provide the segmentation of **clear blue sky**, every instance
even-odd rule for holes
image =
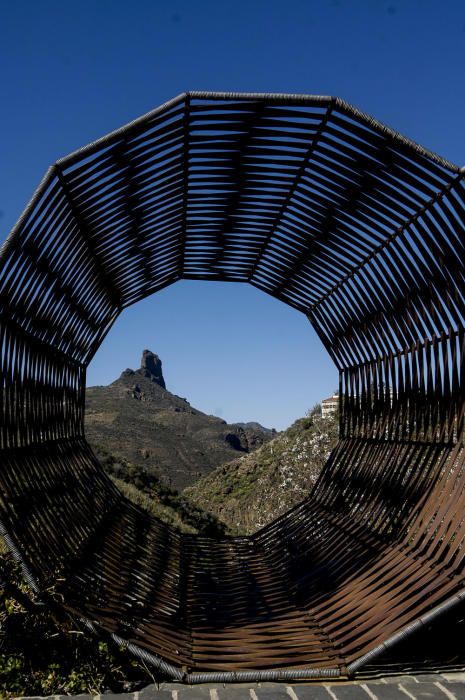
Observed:
[[[465,164],[465,2],[461,0],[197,0],[0,0],[1,103],[0,118],[0,223],[5,237],[50,163],[60,157],[185,90],[273,91],[339,95],[455,163]],[[142,348],[150,347],[163,358],[167,386],[206,412],[220,414],[227,420],[255,420],[282,429],[337,386],[337,374],[304,316],[248,286],[182,282],[129,309],[118,321],[89,368],[88,384],[108,383],[126,366],[137,367]]]

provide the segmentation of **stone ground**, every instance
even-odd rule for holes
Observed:
[[[185,686],[172,683],[149,686],[138,692],[117,695],[107,694],[100,696],[83,695],[75,696],[76,700],[135,700],[409,700],[465,700],[465,672],[419,674],[417,675],[400,675],[354,681],[336,681],[295,684],[260,683],[254,684]],[[46,700],[70,700],[69,696],[51,696]],[[38,700],[25,697],[21,700]]]

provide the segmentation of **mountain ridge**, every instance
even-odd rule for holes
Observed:
[[[228,462],[238,454],[249,453],[271,439],[274,434],[257,423],[245,424],[228,424],[223,419],[206,414],[192,406],[186,399],[172,393],[167,389],[160,358],[150,350],[143,350],[140,369],[125,369],[117,379],[107,386],[87,387],[86,395],[85,432],[90,444],[96,451],[103,449],[117,458],[124,459],[147,470],[158,477],[161,482],[180,491],[209,473],[219,465]]]

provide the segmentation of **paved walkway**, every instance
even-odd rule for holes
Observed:
[[[421,675],[395,676],[351,682],[337,681],[322,683],[318,682],[294,685],[270,683],[254,684],[185,686],[171,683],[158,686],[152,685],[138,692],[118,695],[108,694],[93,697],[97,700],[317,700],[465,700],[465,673],[460,672],[452,673],[436,673]],[[69,696],[51,696],[48,700],[70,700]],[[73,696],[78,700],[93,700],[91,695]],[[22,700],[33,700],[31,697]]]

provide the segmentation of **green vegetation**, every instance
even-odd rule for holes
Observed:
[[[105,470],[123,494],[131,501],[149,513],[184,533],[199,533],[212,536],[220,536],[225,533],[225,525],[219,521],[214,515],[206,512],[173,489],[163,484],[159,477],[147,469],[123,459],[118,459],[102,448],[98,447],[94,450]]]
[[[309,493],[337,440],[338,434],[338,418],[336,414],[322,419],[320,406],[316,405],[304,418],[296,421],[291,427],[260,447],[254,452],[222,465],[192,486],[179,493],[162,482],[159,476],[149,469],[113,455],[99,447],[95,448],[100,461],[114,482],[126,497],[152,515],[186,533],[199,533],[214,536],[225,534],[250,534],[301,501]]]
[[[304,499],[309,493],[338,438],[338,419],[336,414],[322,419],[319,404],[303,418],[298,420],[288,429],[253,453],[219,467],[209,475],[201,479],[192,487],[185,489],[184,495],[197,506],[211,513],[227,525],[228,529],[235,534],[250,534],[271,521]]]
[[[120,692],[141,688],[154,681],[153,676],[145,666],[114,646],[110,647],[105,642],[90,638],[74,627],[69,620],[57,620],[48,609],[36,612],[23,606],[5,590],[0,588],[0,697],[7,698],[24,695],[76,694],[83,693],[99,694],[107,691]],[[2,552],[0,556],[0,566],[11,585],[16,586],[26,599],[31,597],[30,592],[22,581],[17,567],[6,553]]]

